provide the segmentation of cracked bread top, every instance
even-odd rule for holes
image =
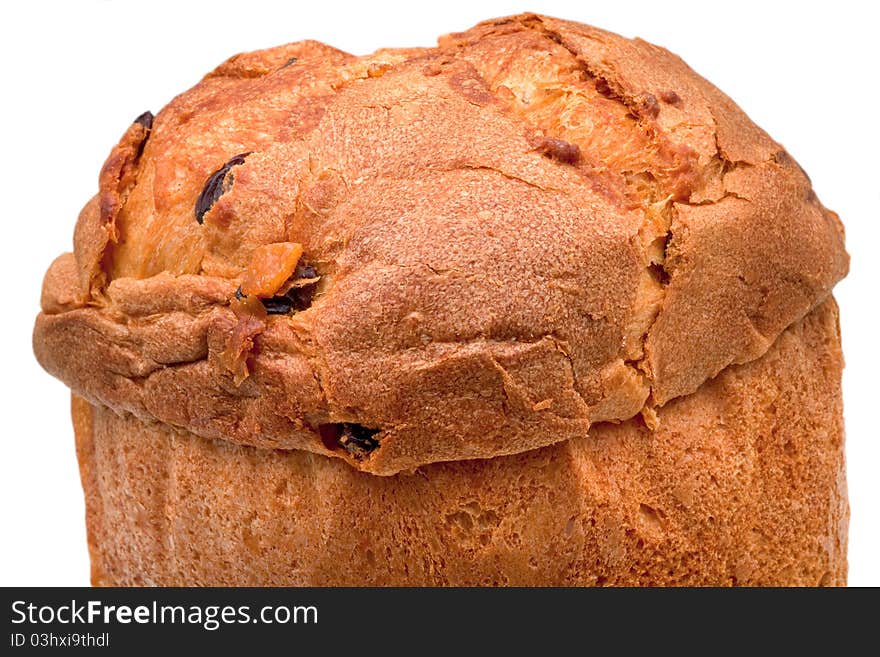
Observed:
[[[530,14],[484,22],[466,32],[442,37],[437,48],[384,50],[359,58],[312,41],[234,56],[158,113],[139,116],[115,147],[100,174],[99,194],[79,214],[72,253],[58,257],[46,275],[33,344],[43,366],[91,401],[215,438],[270,448],[301,449],[345,459],[359,469],[386,475],[431,462],[507,455],[583,435],[594,422],[625,420],[641,412],[650,426],[654,408],[695,389],[729,365],[761,356],[780,333],[826,297],[848,268],[840,220],[820,204],[799,165],[722,93],[665,49],[578,24]]]

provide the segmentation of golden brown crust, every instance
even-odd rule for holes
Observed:
[[[729,368],[695,392],[658,408],[659,426],[652,432],[639,419],[593,426],[588,436],[507,457],[426,465],[410,473],[380,478],[309,452],[258,449],[211,440],[74,399],[74,417],[86,499],[94,585],[104,585],[843,585],[846,581],[847,508],[840,389],[841,358],[836,305],[829,300],[787,329],[758,360]]]
[[[565,21],[527,15],[483,23],[430,49],[386,50],[360,59],[311,41],[234,57],[166,107],[149,127],[135,122],[114,150],[102,172],[99,195],[81,213],[74,240],[80,295],[70,295],[70,259],[58,260],[48,272],[34,346],[42,365],[90,401],[189,430],[202,437],[339,456],[360,470],[387,475],[428,463],[512,454],[583,436],[595,422],[624,420],[690,393],[731,364],[759,359],[782,331],[823,301],[848,268],[840,222],[818,202],[799,166],[724,95],[662,48]],[[243,382],[221,362],[237,323],[230,302],[256,247],[295,241],[321,276],[312,306],[293,315],[270,315],[253,340]],[[319,428],[327,423],[353,423],[378,430],[379,448],[361,460],[321,439]],[[194,210],[207,178],[241,155],[218,182],[220,195]]]

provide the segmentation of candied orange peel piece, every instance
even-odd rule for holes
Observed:
[[[226,348],[219,356],[219,363],[233,374],[234,382],[238,386],[249,376],[250,372],[247,361],[254,348],[254,339],[265,330],[266,312],[261,302],[254,297],[235,298],[230,304],[236,318],[236,323],[227,341]]]
[[[302,245],[298,243],[286,242],[279,242],[259,246],[253,252],[250,263],[244,273],[241,285],[241,293],[248,296],[254,295],[260,297],[272,297],[292,275],[303,251]]]

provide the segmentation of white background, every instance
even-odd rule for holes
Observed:
[[[75,457],[67,388],[42,371],[31,354],[31,331],[44,270],[56,255],[70,249],[74,222],[81,205],[96,191],[98,170],[110,149],[135,116],[147,109],[155,111],[232,53],[313,37],[358,55],[385,46],[432,45],[439,34],[465,29],[482,19],[530,10],[589,23],[669,47],[738,102],[748,114],[788,149],[810,175],[821,201],[841,215],[847,228],[852,273],[837,288],[847,366],[844,382],[851,520],[850,541],[850,585],[880,585],[880,533],[877,510],[880,506],[880,443],[877,425],[877,293],[880,232],[880,166],[877,20],[870,3],[686,2],[667,0],[612,2],[382,2],[375,0],[348,3],[238,0],[234,2],[84,1],[4,3],[0,20],[0,183],[0,266],[2,273],[0,415],[0,585],[87,585],[89,573],[82,496]]]

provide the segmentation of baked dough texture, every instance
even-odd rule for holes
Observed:
[[[43,366],[71,387],[95,584],[377,584],[649,584],[845,584],[847,522],[837,309],[830,290],[848,271],[842,225],[818,200],[803,169],[727,97],[664,49],[575,23],[529,14],[483,22],[469,31],[442,37],[436,48],[390,49],[359,58],[312,41],[234,56],[157,114],[138,117],[113,150],[100,175],[99,192],[79,214],[72,253],[59,256],[46,273],[34,349]]]

